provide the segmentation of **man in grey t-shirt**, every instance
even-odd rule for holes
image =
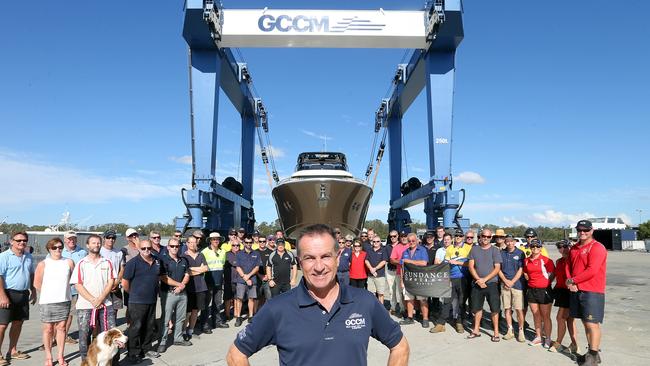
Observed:
[[[470,297],[471,309],[474,315],[474,324],[472,333],[467,337],[471,339],[480,336],[479,330],[482,317],[482,311],[485,299],[487,298],[491,314],[491,319],[493,324],[494,334],[491,339],[494,343],[500,341],[498,329],[498,324],[500,308],[500,300],[498,288],[498,274],[500,270],[502,259],[499,249],[491,245],[492,233],[490,229],[483,229],[479,239],[479,245],[472,248],[469,255],[469,271],[473,280]]]

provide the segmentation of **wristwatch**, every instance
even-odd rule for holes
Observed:
[[[575,283],[573,279],[570,278],[566,280],[566,284],[567,286],[571,285],[575,285]]]

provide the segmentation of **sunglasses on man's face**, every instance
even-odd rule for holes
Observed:
[[[168,245],[169,248],[173,249],[177,249],[181,246],[177,245]]]
[[[569,248],[569,245],[557,245],[556,247],[558,248],[556,249]]]
[[[58,246],[54,246],[50,249],[53,250],[63,250],[63,246],[61,245],[56,245]]]
[[[578,232],[587,232],[591,231],[591,229],[577,229]]]
[[[533,249],[538,249],[542,248],[542,246],[536,245],[530,245],[530,248]]]

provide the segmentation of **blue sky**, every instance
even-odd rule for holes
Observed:
[[[468,195],[463,215],[475,222],[503,225],[520,224],[562,226],[586,216],[618,215],[632,224],[650,218],[650,175],[646,142],[650,133],[650,106],[647,87],[650,83],[650,32],[646,20],[650,2],[629,0],[621,4],[602,1],[571,1],[554,10],[542,2],[514,1],[464,1],[465,38],[457,52],[452,162],[456,188],[466,188]],[[181,35],[184,4],[180,0],[155,2],[87,1],[44,2],[35,7],[12,1],[0,4],[0,76],[0,175],[0,221],[53,225],[67,209],[72,213],[72,221],[88,224],[123,221],[134,225],[155,221],[169,222],[184,211],[178,190],[190,182],[190,141],[187,64],[187,46]],[[333,49],[241,49],[257,89],[270,113],[270,132],[279,174],[284,178],[292,172],[298,152],[323,149],[322,136],[327,136],[327,149],[346,152],[352,173],[361,177],[369,160],[374,113],[405,50]],[[421,94],[404,117],[406,154],[404,173],[425,180],[428,175],[425,92]],[[221,95],[218,150],[218,181],[238,172],[240,123],[237,113]],[[421,9],[423,1],[393,2],[361,1],[245,1],[223,1],[227,8],[284,8]],[[276,214],[260,156],[256,156],[255,208],[258,221],[275,220]],[[388,210],[388,163],[385,159],[367,218],[386,219]],[[422,205],[410,209],[413,218],[423,220]]]

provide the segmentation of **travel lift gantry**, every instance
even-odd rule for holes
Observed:
[[[427,3],[422,11],[350,10],[285,10],[273,9],[247,10],[225,9],[209,0],[186,0],[183,33],[190,52],[190,98],[192,149],[192,188],[181,192],[188,213],[175,219],[176,228],[184,232],[197,229],[224,233],[233,226],[252,231],[255,221],[252,196],[255,140],[255,132],[260,126],[268,133],[267,113],[260,98],[256,96],[246,64],[238,62],[229,47],[306,47],[331,48],[414,48],[409,63],[398,65],[390,98],[382,100],[375,114],[376,127],[387,128],[390,172],[390,208],[388,219],[390,229],[409,231],[410,216],[407,208],[423,202],[427,228],[433,228],[441,224],[447,228],[460,227],[467,231],[470,221],[459,216],[461,206],[460,191],[453,190],[451,170],[452,118],[456,49],[463,39],[462,0],[438,0]],[[429,162],[430,177],[428,182],[404,195],[400,189],[402,180],[402,117],[425,86],[427,95]],[[215,177],[218,119],[219,87],[225,94],[242,117],[241,134],[241,196],[217,182]],[[376,158],[379,162],[383,153],[383,140]],[[273,181],[278,182],[277,173],[273,169]],[[268,157],[262,156],[266,165]]]

